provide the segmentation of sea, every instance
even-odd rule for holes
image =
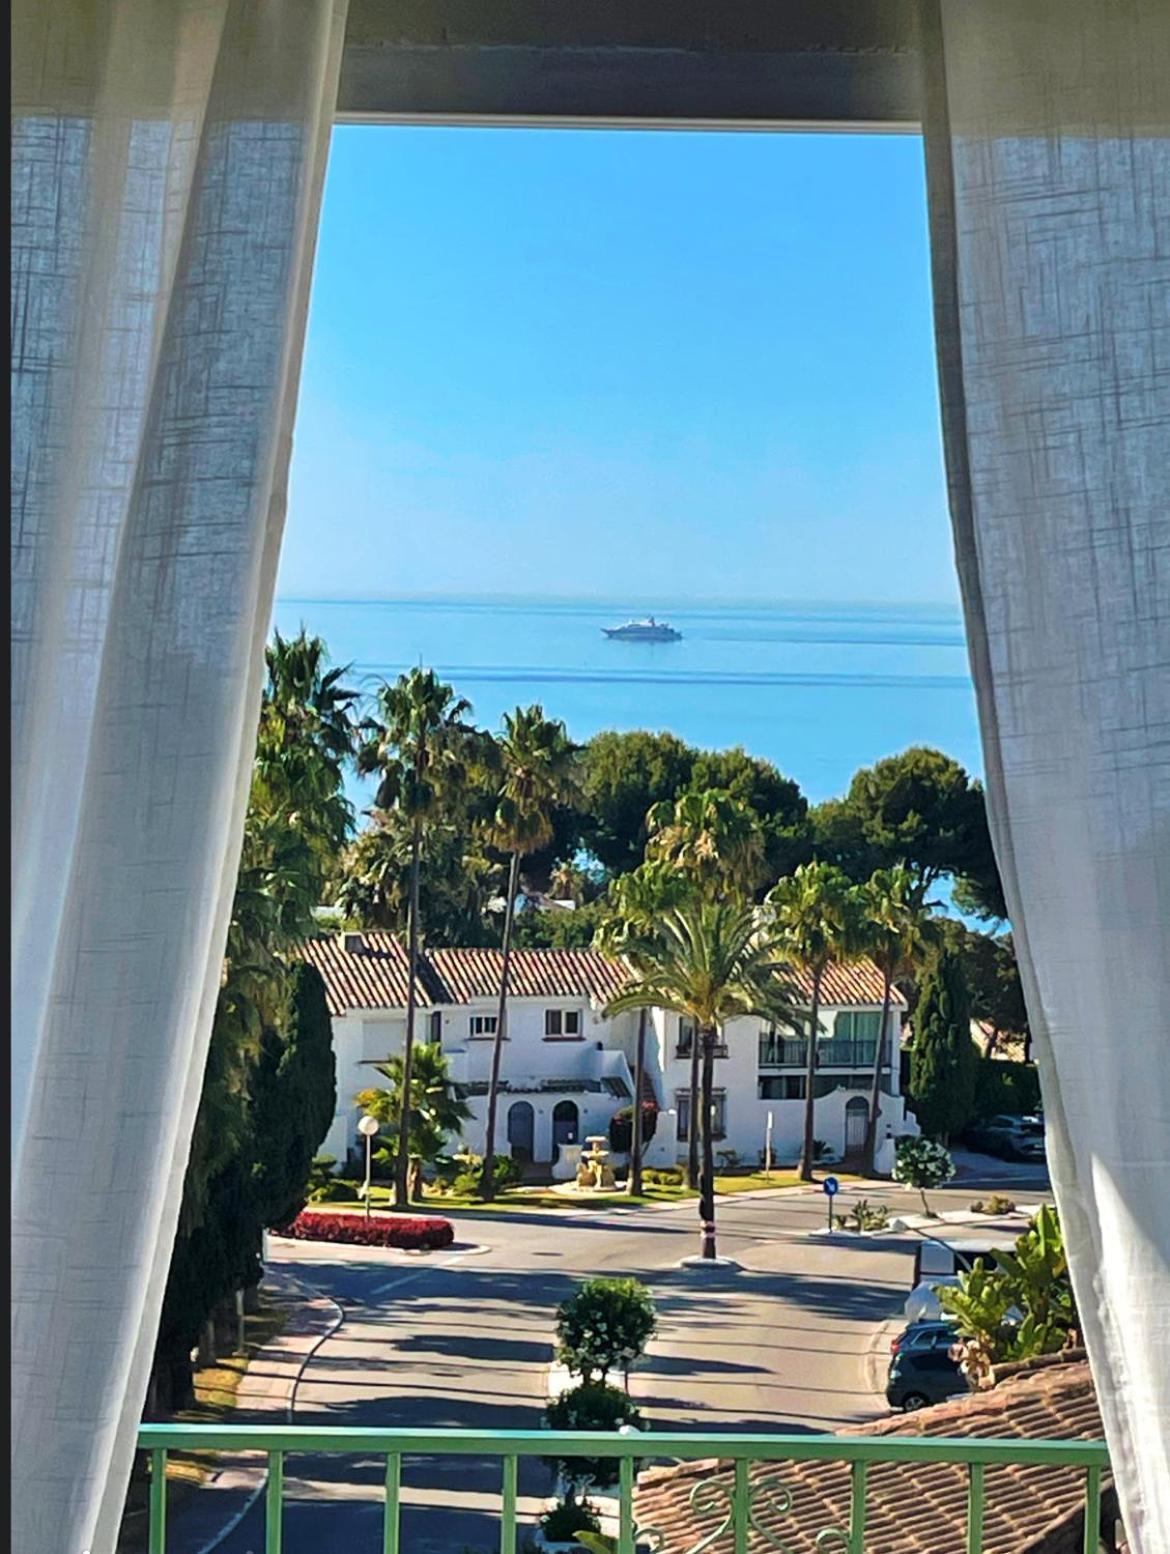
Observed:
[[[936,746],[981,776],[980,744],[962,622],[957,606],[908,604],[682,601],[653,598],[574,599],[430,596],[398,598],[278,598],[273,618],[284,635],[304,627],[325,639],[334,664],[350,666],[352,681],[365,691],[415,665],[433,667],[469,701],[481,726],[496,728],[504,711],[538,702],[580,742],[603,729],[667,730],[705,749],[741,746],[797,781],[811,802],[842,794],[856,769],[915,744]],[[602,629],[651,614],[682,632],[679,642],[644,643],[607,639]],[[368,802],[367,790],[354,786],[355,802]]]

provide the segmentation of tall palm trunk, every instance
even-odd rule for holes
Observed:
[[[814,971],[809,1034],[806,1061],[806,1089],[803,1144],[799,1165],[799,1176],[802,1181],[811,1182],[813,1178],[815,1131],[815,1107],[814,1084],[816,1065],[816,1053],[820,998],[823,973],[823,968],[819,967]]]
[[[514,851],[510,862],[507,900],[503,931],[501,980],[489,1086],[484,1160],[481,1181],[481,1195],[484,1201],[492,1201],[495,1192],[494,1171],[495,1140],[501,1061],[505,1032],[512,935],[520,856],[518,851]]]
[[[880,1110],[881,1081],[883,1072],[889,1015],[892,999],[892,986],[893,974],[892,965],[888,964],[884,970],[882,1016],[873,1067],[871,1093],[863,1155],[863,1171],[870,1176],[876,1174],[877,1129]]]
[[[701,1074],[701,1123],[702,1157],[700,1183],[699,1212],[701,1224],[701,1254],[704,1259],[714,1259],[716,1255],[716,1235],[714,1189],[713,1113],[713,1090],[715,1030],[709,1027],[701,1032],[702,1055]]]
[[[688,1188],[698,1191],[700,1174],[699,1164],[700,1156],[699,1110],[700,1094],[700,1039],[697,1031],[692,1034],[689,1083],[688,1172]]]
[[[408,980],[403,1057],[402,1098],[398,1121],[399,1133],[395,1167],[395,1206],[401,1209],[408,1208],[410,1201],[409,1178],[409,1131],[411,1104],[414,1033],[416,1006],[416,983],[418,967],[418,938],[420,863],[422,831],[421,819],[416,817],[412,827],[408,944]]]
[[[643,1190],[642,1169],[643,1139],[642,1114],[642,1096],[644,1081],[647,1010],[643,1007],[639,1012],[639,1018],[634,1075],[634,1086],[635,1094],[631,1133],[631,1149],[628,1190],[631,1195],[641,1195]]]

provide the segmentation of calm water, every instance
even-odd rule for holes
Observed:
[[[960,615],[947,607],[853,604],[671,604],[669,600],[556,601],[521,599],[312,600],[289,597],[278,600],[275,622],[286,635],[303,624],[326,639],[335,663],[351,663],[357,680],[367,684],[416,664],[433,666],[472,702],[477,721],[494,728],[504,710],[535,701],[565,721],[573,738],[584,739],[603,728],[670,730],[694,745],[717,748],[737,744],[774,762],[815,801],[843,792],[855,769],[913,744],[931,744],[954,756],[975,774],[981,771],[977,725]],[[610,641],[601,629],[652,613],[684,633],[679,643],[649,644]]]

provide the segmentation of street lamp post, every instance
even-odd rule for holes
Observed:
[[[372,1138],[377,1134],[380,1125],[376,1119],[369,1115],[364,1115],[358,1120],[358,1130],[365,1138],[365,1178],[363,1191],[365,1216],[368,1220],[371,1214],[370,1198],[371,1194],[371,1178],[372,1164],[371,1160]]]
[[[765,1157],[765,1176],[770,1178],[773,1152],[773,1126],[774,1120],[773,1113],[770,1109],[767,1114]]]

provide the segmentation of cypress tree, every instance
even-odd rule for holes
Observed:
[[[915,1031],[910,1062],[910,1093],[919,1125],[926,1136],[945,1143],[962,1130],[971,1119],[974,1103],[976,1050],[970,1034],[970,1002],[960,959],[946,947],[935,956],[923,977],[914,1016]]]

